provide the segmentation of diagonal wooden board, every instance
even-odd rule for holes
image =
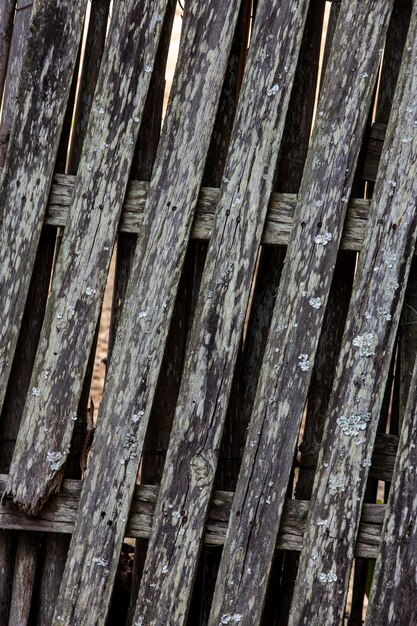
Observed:
[[[294,593],[290,625],[295,626],[327,623],[337,625],[342,623],[356,536],[382,402],[417,234],[417,135],[416,112],[417,78],[415,63],[417,52],[417,7],[414,3],[401,70],[397,85],[371,208],[371,216],[363,249],[359,262],[333,390],[329,405],[312,498],[312,504]]]
[[[308,6],[306,0],[288,0],[277,6],[265,0],[259,3],[233,131],[211,239],[186,358],[182,382],[163,475],[152,534],[147,554],[134,620],[147,625],[184,624],[186,620],[214,482],[221,437],[251,285],[269,199],[272,191],[275,165],[282,137]]]
[[[370,105],[392,1],[356,1],[342,4],[318,106],[318,112],[296,205],[293,227],[276,301],[246,444],[216,586],[209,624],[214,626],[238,616],[241,624],[256,624],[260,622],[299,429],[301,421],[338,250],[355,168]]]
[[[239,7],[239,1],[210,0],[203,3],[193,0],[185,6],[181,48],[166,118],[157,154],[147,200],[144,228],[136,249],[128,292],[114,347],[89,464],[80,501],[80,515],[75,527],[53,623],[81,623],[87,611],[92,624],[105,621],[133,494],[147,425],[151,409],[179,281],[221,90]]]
[[[417,530],[415,521],[417,517],[417,478],[416,474],[417,460],[417,362],[416,360],[401,432],[397,457],[386,510],[379,553],[373,579],[366,617],[365,626],[379,626],[383,624],[390,626],[399,626],[417,624]]]
[[[72,194],[68,218],[59,252],[37,353],[9,474],[8,492],[23,509],[30,513],[36,512],[47,498],[60,484],[70,445],[86,368],[100,311],[114,243],[138,133],[162,26],[167,0],[151,1],[130,0],[116,5],[100,71],[79,167]]]
[[[0,299],[1,303],[0,348],[0,407],[2,406],[14,355],[36,253],[44,218],[64,116],[81,35],[87,0],[74,3],[51,0],[38,0],[33,11],[25,58],[22,69],[15,120],[10,139],[7,157],[0,182]]]

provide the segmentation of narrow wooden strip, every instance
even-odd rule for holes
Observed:
[[[258,6],[244,77],[210,244],[189,342],[183,376],[158,501],[152,535],[150,540],[134,619],[150,625],[174,623],[179,626],[187,620],[194,578],[203,538],[205,522],[213,489],[220,445],[238,350],[269,198],[272,190],[276,161],[282,137],[308,6],[307,0],[288,0],[275,7],[267,0],[262,0]]]
[[[417,530],[415,522],[417,515],[417,479],[416,475],[417,457],[417,364],[414,371],[400,439],[400,444],[388,501],[382,535],[382,540],[376,568],[373,579],[372,590],[366,618],[366,626],[378,626],[383,623],[389,626],[400,626],[417,623]]]
[[[209,0],[203,3],[193,0],[186,5],[181,48],[164,127],[159,145],[145,211],[145,227],[136,249],[129,288],[112,356],[88,469],[81,498],[82,518],[77,519],[54,619],[62,618],[64,622],[81,622],[87,611],[92,623],[105,621],[142,451],[144,438],[155,392],[171,316],[202,177],[204,166],[237,16],[238,1]]]
[[[2,303],[2,321],[0,333],[0,407],[3,402],[25,304],[48,197],[61,130],[82,28],[86,0],[82,0],[75,4],[53,0],[39,0],[33,13],[18,95],[18,105],[5,166],[0,183],[0,299]]]
[[[239,615],[241,624],[260,624],[274,551],[296,444],[330,287],[356,164],[367,117],[392,2],[356,0],[347,4],[342,3],[318,106],[318,115],[313,132],[295,211],[294,224],[276,302],[267,346],[261,372],[242,465],[237,486],[209,622],[210,626],[217,626],[225,616]]]
[[[39,538],[31,533],[25,532],[20,534],[16,553],[16,560],[13,578],[13,586],[8,623],[8,626],[27,626],[29,620],[36,569],[37,559],[40,545]]]
[[[3,95],[3,91],[6,75],[9,56],[10,45],[13,28],[13,24],[16,0],[3,0],[0,6],[0,101]]]
[[[59,486],[70,444],[84,377],[103,297],[117,226],[128,181],[130,163],[132,159],[164,16],[167,0],[152,1],[131,0],[116,5],[95,94],[95,103],[89,117],[89,125],[71,199],[69,214],[60,249],[36,358],[9,475],[9,492],[17,503],[29,512],[36,512],[51,493]]]
[[[5,501],[0,509],[0,528],[50,533],[69,534],[73,533],[78,514],[82,485],[81,481],[64,479],[60,492],[52,496],[39,514],[34,517],[17,510],[11,503]],[[148,485],[137,485],[135,491],[126,528],[126,537],[150,539],[158,492],[158,486]],[[309,502],[297,500],[286,500],[277,546],[278,549],[301,551],[302,540],[309,509]],[[377,557],[379,540],[385,513],[385,505],[372,505],[364,504],[355,552],[355,556]],[[204,544],[210,546],[221,546],[224,542],[234,493],[215,490],[211,503],[204,538]],[[6,487],[7,475],[0,475],[0,492]]]
[[[380,411],[408,275],[417,234],[415,199],[417,191],[417,127],[415,123],[415,96],[417,89],[415,62],[417,51],[417,9],[414,4],[412,18],[377,180],[364,250],[360,258],[332,396],[330,400],[326,426],[315,481],[308,527],[301,556],[290,621],[291,626],[315,623],[342,624],[355,541]]]

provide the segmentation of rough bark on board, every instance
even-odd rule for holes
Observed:
[[[374,575],[365,624],[369,626],[379,626],[383,624],[390,626],[411,626],[417,623],[417,535],[415,522],[417,514],[417,481],[416,477],[417,455],[417,364],[414,369],[407,406],[405,412],[393,479],[385,514],[381,543]]]
[[[86,0],[81,1],[75,5],[51,0],[39,0],[33,14],[20,84],[16,116],[5,166],[0,184],[1,223],[0,228],[0,297],[2,304],[2,321],[0,335],[0,405],[2,404],[11,367],[46,206],[64,114],[81,33]]]
[[[217,465],[220,443],[237,355],[260,241],[269,198],[272,188],[276,158],[281,141],[308,5],[305,0],[291,0],[278,6],[264,0],[258,6],[242,87],[211,239],[189,342],[183,376],[161,486],[153,532],[148,550],[134,619],[150,624],[171,623],[183,624],[186,620]]]
[[[293,456],[329,292],[354,171],[377,73],[391,2],[357,1],[342,5],[318,106],[318,117],[314,128],[295,211],[294,224],[278,293],[244,454],[209,623],[217,626],[221,619],[239,615],[243,625],[260,622],[278,529],[292,464]]]
[[[261,242],[270,245],[287,245],[290,238],[297,198],[296,194],[278,193],[273,193],[271,197]],[[149,184],[145,182],[130,181],[119,225],[119,232],[140,233],[143,229],[144,211],[149,188]],[[362,199],[352,199],[349,204],[340,247],[344,250],[360,251],[362,247],[366,226],[369,216],[370,201]],[[74,177],[56,175],[51,189],[50,202],[45,221],[45,225],[58,226],[65,226],[74,182]],[[199,240],[209,240],[213,229],[214,216],[220,193],[219,189],[209,188],[202,188],[198,200],[196,214],[190,234],[192,238]]]
[[[315,482],[308,528],[304,542],[290,620],[291,625],[331,623],[336,625],[342,623],[354,545],[381,405],[417,233],[415,202],[417,190],[417,128],[414,123],[417,82],[415,59],[417,52],[417,11],[414,5],[410,28],[372,204],[371,218],[363,251],[360,258],[332,396],[330,400],[326,426]]]
[[[3,0],[0,6],[0,101],[2,98],[8,63],[10,45],[12,34],[16,0]]]
[[[79,512],[80,497],[82,482],[64,479],[59,494],[53,495],[37,517],[28,516],[8,502],[0,509],[0,526],[9,529],[36,531],[48,533],[69,534],[73,533]],[[148,539],[151,534],[158,492],[158,486],[137,485],[129,514],[126,530],[126,537]],[[309,502],[289,499],[285,503],[277,545],[277,549],[293,550],[300,551],[308,517]],[[385,505],[372,505],[364,504],[354,555],[372,558],[377,557],[381,531],[384,519]],[[234,494],[230,492],[214,491],[204,535],[204,544],[208,546],[222,546],[224,542]],[[0,475],[0,489],[4,487],[7,481],[7,475]]]
[[[150,1],[131,0],[127,3],[116,4],[96,91],[94,108],[91,113],[78,174],[76,178],[67,222],[57,261],[39,346],[9,475],[8,492],[18,504],[28,512],[36,512],[51,493],[59,486],[68,453],[87,363],[99,315],[118,222],[127,185],[130,166],[162,25],[167,0]]]
[[[200,185],[204,165],[237,15],[238,1],[226,3],[215,0],[202,4],[196,0],[189,3],[184,18],[182,44],[161,140],[159,144],[145,212],[146,223],[137,247],[128,292],[113,352],[80,505],[83,513],[75,528],[53,623],[80,621],[87,610],[93,622],[105,619],[143,446],[143,442],[155,392],[167,334]]]

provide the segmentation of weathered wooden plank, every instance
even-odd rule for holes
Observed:
[[[272,193],[261,242],[270,245],[288,245],[290,238],[297,198],[296,194],[278,193]],[[140,233],[143,228],[144,212],[149,187],[148,183],[140,181],[130,181],[119,225],[119,232]],[[370,201],[362,199],[352,199],[347,210],[347,216],[343,231],[340,249],[360,251],[362,247],[369,213]],[[69,207],[75,177],[69,176],[55,175],[51,191],[49,206],[45,221],[45,225],[58,226],[65,226],[68,215]],[[220,193],[219,189],[211,188],[202,188],[198,200],[196,215],[191,231],[191,237],[198,240],[209,240],[213,229],[214,221],[214,216]]]
[[[417,128],[414,123],[417,82],[414,66],[417,49],[417,10],[413,5],[413,14],[375,190],[364,250],[360,258],[332,396],[330,400],[326,427],[316,476],[308,527],[301,556],[290,621],[291,625],[328,623],[337,624],[342,623],[354,545],[379,416],[417,231],[415,208],[416,182]]]
[[[260,621],[276,539],[297,439],[328,296],[357,158],[369,108],[388,19],[392,3],[373,0],[365,3],[358,1],[342,4],[318,106],[318,116],[313,132],[297,203],[293,229],[278,293],[268,342],[259,382],[241,470],[235,496],[209,623],[217,625],[223,616],[239,615],[243,624],[256,624]]]
[[[116,5],[96,91],[94,108],[89,117],[89,124],[65,230],[57,261],[51,290],[29,390],[9,473],[10,484],[8,490],[16,502],[30,513],[39,509],[49,494],[59,486],[69,448],[87,363],[99,315],[119,217],[128,180],[129,170],[159,39],[167,0],[141,2],[132,0]]]
[[[248,57],[217,210],[188,347],[181,386],[163,475],[154,524],[135,612],[135,620],[152,625],[166,623],[185,624],[210,500],[213,489],[221,439],[238,351],[267,207],[273,184],[276,160],[283,133],[308,5],[306,0],[290,0],[277,6],[263,0],[258,6]]]
[[[78,481],[64,479],[60,492],[52,496],[37,516],[29,516],[6,501],[0,509],[0,528],[50,533],[69,534],[73,533],[78,513],[82,483]],[[135,490],[126,529],[126,537],[149,539],[151,534],[158,492],[158,486],[138,485]],[[297,500],[286,500],[277,546],[278,549],[301,551],[303,536],[308,515],[309,502]],[[372,505],[364,504],[355,551],[355,556],[374,558],[378,555],[379,540],[385,513],[385,505]],[[222,546],[224,542],[233,499],[233,492],[215,491],[211,503],[204,539],[204,544],[208,546]],[[0,492],[7,484],[7,475],[0,475]]]
[[[158,149],[145,212],[146,224],[136,251],[130,284],[111,360],[92,451],[81,500],[83,519],[77,522],[70,549],[54,620],[80,621],[87,610],[93,622],[105,620],[142,450],[144,438],[163,356],[165,343],[202,176],[206,156],[237,16],[238,0],[226,3],[217,0],[203,3],[195,1],[188,3],[184,18],[182,44],[164,127]],[[164,268],[164,281],[158,280],[162,268]]]
[[[13,578],[13,586],[8,623],[8,626],[26,626],[29,622],[29,617],[32,599],[33,587],[36,569],[36,563],[40,545],[37,537],[30,533],[24,532],[20,534],[16,555],[16,561]]]
[[[382,624],[402,626],[417,623],[417,532],[415,521],[417,514],[417,482],[416,477],[417,455],[416,445],[417,439],[417,366],[415,366],[407,406],[405,412],[394,474],[384,520],[381,543],[365,622],[367,626],[378,626]]]
[[[18,106],[7,158],[0,185],[1,226],[0,231],[0,298],[2,302],[2,322],[0,334],[0,404],[2,404],[11,367],[35,256],[47,203],[47,196],[51,182],[56,152],[81,32],[86,0],[81,1],[75,5],[49,0],[39,0],[33,15],[19,89]]]
[[[15,11],[16,0],[4,0],[0,5],[0,100],[2,99],[5,80],[6,76],[9,57],[9,52],[13,29],[13,23]]]

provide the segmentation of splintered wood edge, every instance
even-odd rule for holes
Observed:
[[[0,528],[10,530],[19,530],[52,533],[72,533],[77,515],[82,482],[75,480],[64,480],[60,493],[51,497],[38,516],[31,517],[18,510],[6,498],[0,508]],[[148,539],[150,537],[154,512],[158,490],[157,486],[139,485],[136,489],[127,528],[127,537]],[[382,527],[386,508],[385,505],[364,504],[355,551],[355,557],[377,558]],[[287,500],[277,545],[278,549],[301,551],[304,531],[308,516],[309,501]],[[205,545],[220,546],[224,543],[233,494],[229,492],[216,491],[213,497],[204,539]],[[0,474],[0,493],[4,493],[6,487],[8,475]]]
[[[261,243],[272,245],[287,245],[289,241],[297,196],[294,194],[274,193],[271,198]],[[73,176],[55,174],[44,224],[64,228],[68,213],[74,180]],[[136,233],[140,231],[147,194],[148,186],[146,182],[130,181],[119,226],[119,232]],[[341,244],[341,249],[360,251],[363,243],[364,235],[370,204],[368,200],[354,199],[350,204],[348,211]],[[199,197],[196,216],[191,233],[192,238],[200,240],[209,240],[214,223],[214,215],[220,190],[212,188],[203,188]]]

